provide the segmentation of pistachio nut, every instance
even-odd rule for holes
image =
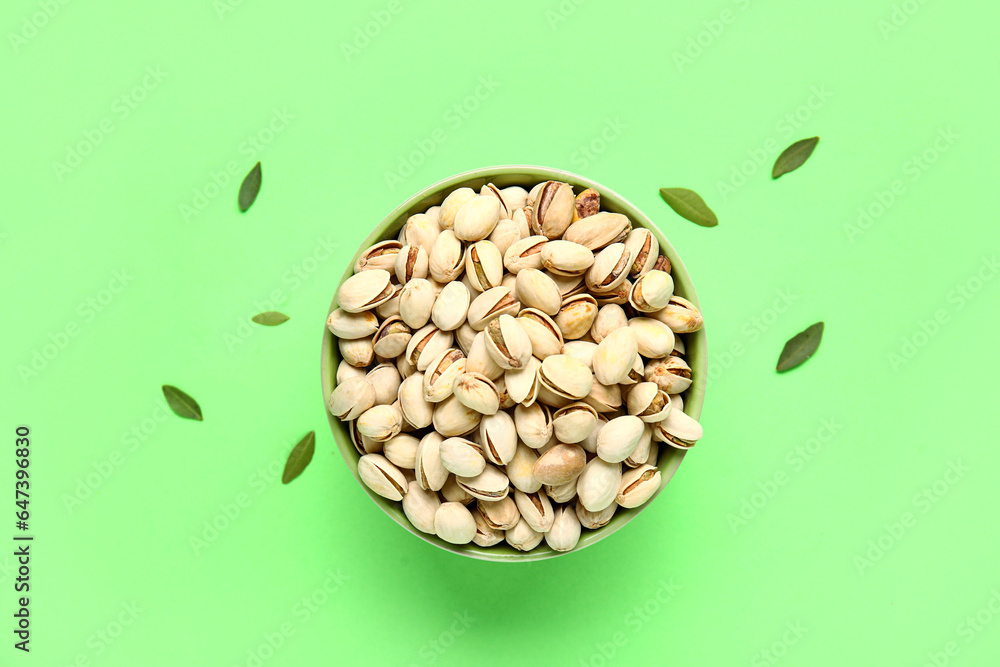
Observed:
[[[524,269],[516,275],[515,291],[516,297],[524,307],[536,309],[552,317],[558,313],[562,304],[562,296],[558,287],[549,275],[537,269]]]
[[[582,219],[597,214],[600,209],[600,195],[594,188],[587,188],[577,195],[575,202],[575,206],[574,221]]]
[[[465,274],[474,290],[478,292],[483,292],[489,289],[500,285],[503,274],[503,262],[499,251],[494,244],[486,240],[481,240],[469,245],[465,254]]]
[[[498,465],[506,465],[514,456],[517,444],[517,435],[515,422],[507,412],[500,411],[492,415],[486,415],[481,419],[479,427],[479,439],[484,455],[489,462]]]
[[[495,382],[504,375],[504,369],[497,365],[487,350],[486,345],[486,334],[480,331],[474,338],[468,354],[466,365],[466,372],[471,373],[476,373],[484,376]]]
[[[374,351],[371,337],[369,338],[351,340],[338,339],[338,346],[342,359],[352,366],[359,368],[363,368],[371,364],[374,360]]]
[[[434,406],[425,399],[423,391],[424,373],[414,373],[401,382],[398,392],[398,398],[402,414],[405,421],[417,429],[425,428],[431,425]]]
[[[503,263],[506,269],[513,274],[517,274],[524,269],[542,269],[542,252],[548,240],[545,236],[535,235],[516,241],[504,252]]]
[[[437,355],[428,365],[424,372],[423,387],[423,398],[430,403],[439,403],[452,396],[454,386],[456,379],[466,372],[466,359],[459,349],[449,348]]]
[[[554,431],[551,414],[547,408],[536,403],[529,406],[520,405],[516,406],[514,415],[516,432],[521,441],[530,448],[536,450],[542,447],[552,438]]]
[[[476,533],[472,541],[476,546],[489,547],[498,544],[504,540],[504,532],[496,529],[490,525],[481,508],[477,506],[470,509],[476,525]]]
[[[479,445],[467,439],[458,437],[451,437],[442,441],[440,445],[440,458],[445,469],[459,477],[474,477],[479,474],[485,469],[486,461]]]
[[[503,314],[517,315],[522,305],[515,298],[511,289],[502,285],[488,290],[479,295],[471,302],[468,313],[468,321],[472,328],[478,331],[483,331],[489,322]]]
[[[699,330],[703,325],[703,318],[699,310],[694,304],[680,296],[674,295],[669,299],[669,303],[663,309],[653,313],[649,316],[665,324],[676,333],[687,333]]]
[[[360,455],[371,453],[380,453],[383,449],[383,443],[374,441],[361,433],[357,428],[358,424],[357,420],[347,422],[349,428],[352,442],[355,446]]]
[[[591,336],[596,343],[601,343],[603,339],[617,329],[626,328],[628,324],[628,319],[624,311],[619,305],[613,304],[608,304],[600,308],[590,331]]]
[[[541,543],[543,539],[543,534],[536,531],[531,527],[524,518],[521,518],[513,529],[506,531],[505,538],[509,545],[515,549],[524,552],[531,551]]]
[[[654,235],[649,229],[641,228],[636,228],[629,233],[625,240],[625,244],[632,256],[632,263],[629,269],[629,276],[637,279],[653,269],[659,254],[659,245]]]
[[[536,479],[533,474],[533,467],[538,458],[538,454],[522,442],[519,442],[514,455],[505,468],[507,476],[514,488],[526,493],[533,493],[541,489],[541,482]]]
[[[410,280],[416,278],[427,278],[428,274],[428,253],[423,247],[419,246],[406,245],[400,250],[396,256],[394,267],[395,274],[400,283],[404,284]]]
[[[533,356],[540,360],[563,352],[564,344],[562,333],[552,318],[541,311],[533,308],[525,308],[518,314],[516,319],[520,323],[531,342]]]
[[[579,244],[593,251],[624,241],[632,227],[631,223],[625,215],[609,212],[598,212],[592,215],[587,216],[571,224],[567,229],[563,237],[564,240]]]
[[[460,545],[471,543],[477,534],[477,525],[472,513],[468,508],[458,502],[444,502],[437,508],[434,518],[434,533],[443,540],[452,544]]]
[[[594,297],[588,294],[581,294],[565,298],[561,308],[554,318],[555,323],[560,329],[565,340],[575,340],[583,337],[588,334],[596,318],[599,307]]]
[[[431,320],[438,328],[444,331],[452,331],[458,329],[466,320],[470,302],[470,294],[464,283],[457,281],[453,281],[444,286],[441,292],[435,301],[431,313]]]
[[[424,372],[433,360],[452,346],[454,336],[451,332],[442,331],[433,325],[426,325],[413,334],[405,350],[405,356],[418,371]]]
[[[616,462],[608,462],[600,458],[596,457],[587,463],[577,480],[576,490],[579,502],[586,509],[592,512],[600,512],[614,503],[619,490],[622,477],[621,463]]]
[[[597,347],[597,343],[579,340],[566,342],[563,348],[563,354],[571,357],[579,361],[593,371],[593,361]]]
[[[542,248],[541,255],[542,266],[547,270],[555,274],[566,276],[582,276],[595,263],[595,257],[592,251],[582,245],[564,240],[551,240]]]
[[[598,305],[601,306],[612,304],[619,305],[624,305],[628,303],[628,299],[632,288],[632,283],[626,279],[613,291],[594,295]]]
[[[440,225],[443,230],[450,230],[454,227],[457,215],[465,204],[478,196],[472,188],[464,187],[452,191],[442,202],[440,216],[441,216]]]
[[[552,527],[544,536],[546,544],[555,551],[564,552],[572,550],[577,546],[582,531],[582,527],[574,509],[566,505],[553,510],[555,515]]]
[[[608,524],[613,516],[618,507],[617,503],[613,502],[606,508],[598,512],[592,512],[588,510],[578,501],[575,505],[575,510],[578,518],[583,528],[588,529],[598,529]]]
[[[400,409],[394,405],[375,405],[364,412],[357,418],[357,427],[360,433],[376,442],[385,442],[399,433],[402,426],[402,415]]]
[[[521,239],[520,232],[517,224],[512,220],[506,219],[502,219],[497,225],[487,239],[496,246],[502,257],[513,244]]]
[[[383,358],[396,358],[404,352],[412,334],[411,330],[398,315],[386,319],[378,329],[373,338],[373,347],[375,354]]]
[[[336,378],[336,382],[338,385],[351,378],[358,377],[364,378],[367,374],[366,369],[352,366],[342,359],[338,366]]]
[[[457,213],[454,222],[454,231],[458,239],[462,241],[473,242],[480,241],[487,238],[492,232],[501,218],[502,205],[499,198],[491,195],[479,195],[466,202]]]
[[[657,320],[647,317],[638,317],[630,320],[628,326],[635,332],[637,337],[639,354],[648,359],[657,359],[666,357],[674,347],[674,334],[667,325]]]
[[[550,388],[539,382],[538,391],[536,398],[536,402],[554,409],[555,410],[560,409],[574,402],[574,399],[559,395],[553,392]]]
[[[470,494],[459,486],[456,476],[451,474],[440,492],[445,501],[456,502],[467,505],[475,500]]]
[[[419,530],[424,533],[431,534],[435,533],[434,522],[435,514],[441,503],[436,492],[422,489],[416,481],[410,481],[402,501],[402,506],[404,513],[410,522]]]
[[[498,318],[490,321],[486,327],[486,349],[497,365],[507,370],[523,368],[528,362],[532,355],[532,348],[531,341],[521,324],[511,315],[503,314]]]
[[[644,376],[647,381],[656,383],[659,388],[669,394],[678,394],[688,389],[692,383],[692,369],[682,357],[671,355],[665,358],[652,360],[645,365]]]
[[[620,487],[617,494],[616,501],[621,507],[628,508],[639,507],[651,498],[661,486],[661,475],[659,470],[653,466],[645,464],[636,468],[627,470],[621,477]]]
[[[614,243],[601,250],[596,256],[593,264],[586,274],[586,285],[594,294],[613,295],[617,290],[627,279],[628,268],[631,262],[631,255],[624,243]]]
[[[630,304],[640,313],[651,313],[663,310],[671,301],[673,295],[674,283],[670,275],[661,271],[652,270],[640,277],[634,282],[629,299]]]
[[[529,209],[521,208],[514,211],[511,217],[512,222],[513,222],[518,230],[521,239],[525,239],[532,235],[529,222],[531,214]]]
[[[379,318],[385,319],[399,314],[399,306],[400,296],[402,292],[402,285],[392,285],[393,293],[390,298],[376,307],[375,311]]]
[[[655,455],[651,460],[650,456],[654,443],[652,442],[653,426],[649,424],[644,424],[643,431],[638,444],[632,453],[623,461],[625,465],[634,468],[647,462],[656,465]],[[677,406],[675,405],[671,410],[675,410]]]
[[[349,313],[341,308],[335,308],[330,314],[327,320],[327,327],[332,334],[340,339],[356,339],[369,337],[377,331],[379,325],[377,315],[369,310],[356,313]]]
[[[500,189],[500,194],[508,210],[511,214],[515,211],[524,207],[525,205],[528,193],[522,186],[509,186],[504,188]]]
[[[398,397],[398,392],[402,379],[398,371],[394,365],[387,363],[383,363],[378,365],[367,374],[366,379],[375,391],[375,405],[390,405],[396,401]]]
[[[465,372],[454,378],[454,394],[463,405],[484,415],[493,415],[499,410],[499,393],[495,384],[484,374]]]
[[[407,219],[402,231],[402,243],[421,247],[429,254],[434,241],[441,231],[439,224],[431,217],[425,214],[416,214]]]
[[[618,463],[627,459],[635,452],[647,432],[651,435],[644,422],[638,417],[630,415],[613,418],[602,428],[597,440],[597,456],[610,463]]]
[[[448,476],[448,471],[444,466],[441,458],[440,447],[444,439],[440,433],[430,432],[420,440],[415,456],[415,479],[421,488],[430,491],[437,491],[441,490]]]
[[[478,500],[498,501],[507,496],[509,491],[509,481],[505,474],[501,472],[494,466],[487,464],[484,470],[478,475],[471,477],[465,477],[457,476],[458,485]]]
[[[388,272],[393,271],[397,255],[400,251],[402,245],[399,241],[393,240],[388,240],[377,243],[363,252],[356,262],[354,268],[355,274],[370,270],[384,270]]]
[[[598,413],[605,414],[617,411],[622,405],[622,394],[620,385],[605,385],[595,381],[590,392],[583,400],[585,402],[595,408]]]
[[[580,443],[587,439],[596,427],[598,420],[598,415],[595,409],[586,403],[577,402],[560,409],[554,413],[552,421],[555,435],[559,442],[571,444]]]
[[[539,533],[546,533],[551,529],[554,519],[554,513],[552,505],[544,490],[540,489],[538,491],[530,493],[523,492],[519,490],[514,490],[514,500],[521,517],[531,529]]]
[[[590,369],[577,359],[565,354],[548,356],[542,363],[539,372],[539,379],[540,385],[545,387],[556,395],[573,400],[580,400],[589,394],[593,385],[593,375]]]
[[[653,434],[654,438],[676,449],[691,449],[703,435],[703,429],[699,422],[680,410],[671,410],[666,419],[655,425]]]
[[[405,477],[399,469],[383,456],[379,454],[373,453],[361,456],[357,467],[359,476],[366,486],[378,495],[393,501],[402,501],[408,487]]]
[[[541,483],[552,486],[565,484],[577,478],[586,464],[586,452],[577,444],[559,443],[540,456],[533,468],[533,474]]]
[[[401,290],[399,300],[399,313],[403,321],[414,330],[424,327],[430,319],[436,296],[433,284],[425,279],[413,279],[405,284]]]
[[[657,259],[653,267],[654,270],[659,270],[667,273],[671,273],[671,263],[669,259],[664,255],[660,254]]]
[[[491,528],[501,531],[507,530],[513,528],[521,518],[515,502],[509,495],[498,501],[491,501],[477,500],[477,506]]]
[[[356,419],[363,413],[375,405],[376,394],[374,388],[365,377],[359,378],[350,378],[338,384],[331,394],[328,401],[328,409],[333,415],[342,421],[348,421]]]
[[[538,373],[541,363],[537,358],[531,357],[523,368],[507,370],[504,374],[504,382],[506,391],[512,407],[516,404],[532,405],[536,401],[538,392]]]
[[[444,230],[435,240],[428,255],[428,272],[431,278],[444,284],[457,279],[463,274],[465,268],[464,250],[461,242],[452,230]]]
[[[481,417],[480,413],[465,406],[453,395],[437,405],[434,411],[432,421],[435,430],[441,435],[445,437],[461,436],[469,433],[478,427]]]
[[[416,454],[419,444],[419,440],[415,437],[411,435],[402,433],[395,436],[384,443],[383,450],[383,454],[388,460],[401,469],[405,469],[414,470],[416,465]]]
[[[531,227],[534,232],[545,236],[550,239],[556,239],[561,237],[572,222],[575,206],[575,198],[572,187],[568,184],[554,181],[548,181],[543,184],[535,198],[529,197],[532,201],[532,210]]]
[[[373,269],[356,273],[343,282],[338,290],[337,301],[341,309],[349,313],[357,313],[375,308],[391,298],[394,294],[395,290],[391,282],[391,276],[388,271],[381,269]]]
[[[615,329],[598,344],[593,360],[593,369],[597,381],[606,385],[612,385],[624,382],[635,365],[638,354],[638,340],[635,332],[626,326]]]
[[[468,356],[472,343],[478,332],[466,321],[454,331],[454,335],[455,341],[459,348]]]
[[[639,417],[644,423],[657,423],[665,419],[670,412],[672,407],[669,395],[652,382],[641,382],[632,387],[627,396],[627,407],[629,414]]]

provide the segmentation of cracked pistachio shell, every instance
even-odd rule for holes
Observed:
[[[500,190],[497,186],[492,183],[487,183],[480,189],[479,194],[481,196],[490,196],[497,199],[500,207],[500,220],[509,219],[513,210],[508,204]]]
[[[634,282],[629,298],[629,302],[638,312],[647,313],[657,312],[665,309],[670,302],[673,295],[674,284],[673,280],[669,274],[658,270],[652,270],[643,275]]]
[[[342,359],[352,366],[359,368],[364,368],[371,364],[374,360],[374,351],[371,337],[363,339],[350,340],[338,339],[338,346]]]
[[[557,315],[562,304],[562,296],[558,287],[549,275],[537,269],[525,269],[516,274],[515,289],[516,297],[524,307],[536,309],[551,316]]]
[[[596,318],[599,308],[594,297],[588,294],[580,294],[564,299],[561,309],[553,319],[560,329],[565,340],[576,340],[588,334]]]
[[[363,413],[375,405],[376,394],[375,390],[365,377],[350,378],[338,384],[331,394],[328,401],[328,408],[332,415],[343,421],[348,421],[356,419]]]
[[[457,215],[467,202],[477,197],[477,193],[472,188],[464,187],[453,190],[442,202],[440,214],[440,225],[443,230],[452,230],[455,224]]]
[[[402,289],[402,285],[393,285],[393,294],[388,300],[376,307],[375,311],[379,318],[386,319],[393,316],[399,315],[399,302]]]
[[[503,257],[506,252],[513,244],[521,239],[520,233],[517,224],[511,220],[507,219],[499,222],[487,239],[495,245]]]
[[[586,292],[587,288],[584,275],[570,276],[566,276],[546,271],[546,272],[557,285],[564,300],[574,296],[582,294]]]
[[[506,370],[524,368],[532,356],[532,348],[531,341],[521,324],[511,315],[503,314],[498,318],[489,322],[485,330],[485,339],[487,351],[497,365]]]
[[[553,426],[555,435],[559,442],[572,444],[584,442],[596,427],[598,420],[597,412],[590,406],[581,402],[577,402],[556,411],[553,416]]]
[[[366,369],[353,367],[343,359],[338,365],[336,380],[338,385],[349,379],[358,377],[363,378],[367,375]]]
[[[496,530],[502,531],[510,529],[514,527],[520,519],[520,515],[515,502],[513,498],[509,495],[504,498],[497,501],[491,501],[477,500],[477,506],[490,527]]]
[[[660,253],[658,242],[650,230],[642,228],[636,228],[629,233],[625,240],[625,244],[631,254],[632,262],[629,268],[629,277],[637,278],[652,270]]]
[[[501,472],[494,466],[487,464],[482,473],[472,477],[457,477],[458,485],[478,500],[497,501],[507,496],[509,491],[509,481],[505,474]]]
[[[598,305],[602,307],[609,304],[624,305],[628,303],[628,298],[631,292],[632,284],[629,280],[625,280],[612,292],[598,294],[594,295]]]
[[[388,363],[384,363],[378,365],[367,374],[366,378],[369,383],[375,390],[375,405],[389,405],[395,402],[398,396],[398,392],[402,379],[396,367]]]
[[[427,278],[428,274],[428,251],[420,246],[405,245],[398,253],[394,264],[394,271],[397,278],[402,285],[414,278]]]
[[[506,392],[512,407],[516,404],[531,405],[537,400],[538,386],[538,373],[541,363],[537,358],[531,357],[523,368],[507,370],[504,374],[504,383]]]
[[[475,506],[470,509],[476,524],[476,533],[472,541],[476,546],[489,547],[498,544],[504,540],[504,531],[496,529],[490,525],[480,506]]]
[[[563,396],[554,392],[548,387],[540,381],[539,383],[538,394],[536,398],[536,402],[556,410],[560,409],[574,402],[574,399]]]
[[[563,353],[579,361],[592,370],[593,368],[593,360],[597,347],[597,343],[586,341],[575,341],[570,341],[564,344]]]
[[[473,541],[477,533],[477,527],[472,512],[462,504],[455,502],[444,502],[437,508],[434,518],[434,531],[437,536],[449,543],[458,545],[467,544]]]
[[[466,322],[470,301],[470,293],[462,282],[454,281],[445,285],[433,305],[431,313],[431,320],[441,331],[452,331],[457,329]]]
[[[414,436],[407,434],[398,434],[384,443],[383,449],[383,453],[386,458],[395,465],[402,469],[414,470],[416,465],[416,454],[419,444],[419,440]]]
[[[483,240],[468,245],[465,255],[465,275],[474,291],[483,292],[491,288],[499,286],[503,277],[503,267],[502,258],[499,251],[495,245],[489,241]]]
[[[635,332],[637,337],[639,354],[648,359],[656,359],[663,358],[669,355],[674,345],[674,334],[667,325],[657,320],[646,317],[638,317],[630,320],[628,326]]]
[[[627,400],[627,407],[629,414],[639,417],[644,423],[657,423],[665,419],[670,412],[672,407],[669,395],[662,391],[655,383],[649,382],[637,383],[628,393]]]
[[[406,516],[413,526],[425,534],[435,534],[434,522],[435,514],[441,503],[437,493],[422,489],[416,481],[411,481],[408,485],[406,494],[402,500],[402,507]]]
[[[631,230],[632,225],[628,218],[621,214],[609,212],[598,212],[592,215],[584,217],[573,223],[568,227],[563,237],[564,239],[581,245],[592,251],[596,251],[607,246],[624,241]]]
[[[433,325],[427,325],[413,333],[405,351],[405,355],[408,361],[419,371],[424,372],[433,360],[450,348],[453,342],[453,333],[442,331]]]
[[[550,240],[543,248],[541,252],[542,266],[552,273],[567,276],[582,276],[595,263],[595,257],[592,251],[579,244],[564,240]]]
[[[602,428],[597,440],[597,454],[601,459],[610,463],[618,463],[626,459],[633,454],[648,431],[644,422],[636,416],[627,415],[612,419]]]
[[[401,411],[406,422],[418,429],[425,428],[431,425],[434,406],[424,398],[423,388],[424,374],[419,372],[411,375],[403,380],[399,387],[398,396]]]
[[[637,354],[632,367],[629,371],[626,376],[619,384],[624,387],[628,387],[636,384],[644,380],[644,368],[642,356]]]
[[[542,363],[539,373],[540,383],[557,395],[575,400],[582,399],[590,393],[593,385],[593,376],[590,369],[578,360],[565,354],[548,356]]]
[[[550,239],[556,239],[561,237],[572,222],[575,209],[575,197],[572,187],[564,182],[548,181],[543,184],[534,198],[529,193],[529,198],[532,202],[532,210],[531,227],[533,232],[545,236]]]
[[[511,217],[512,222],[513,222],[518,230],[521,239],[525,239],[532,235],[530,227],[530,210],[525,208],[521,208],[514,211]]]
[[[594,263],[587,272],[586,277],[587,287],[596,294],[612,294],[625,282],[631,258],[630,254],[625,245],[621,243],[615,243],[601,250],[595,259]]]
[[[340,307],[330,313],[327,322],[327,327],[334,336],[341,339],[359,339],[371,336],[379,329],[379,323],[375,313],[368,311],[357,313],[349,313]]]
[[[553,437],[554,431],[551,415],[548,408],[536,403],[529,406],[516,405],[514,416],[517,435],[524,444],[530,448],[536,450],[544,446]]]
[[[651,460],[650,455],[652,451],[652,437],[654,425],[644,424],[643,432],[636,447],[633,451],[623,462],[626,465],[633,468],[646,463],[656,464],[655,454]],[[676,409],[676,405],[672,409]]]
[[[665,308],[651,314],[650,316],[665,324],[676,333],[687,333],[699,330],[703,325],[703,318],[700,312],[694,304],[683,298],[675,295],[670,298],[669,303]]]
[[[480,413],[465,406],[453,395],[436,405],[433,415],[432,422],[436,431],[443,436],[448,437],[467,435],[478,427],[481,417]]]
[[[506,464],[506,473],[514,488],[526,493],[533,493],[541,489],[541,482],[536,479],[533,474],[533,467],[538,458],[538,454],[522,442],[518,442],[514,457]]]
[[[484,416],[481,420],[479,427],[479,439],[486,459],[491,463],[498,465],[506,465],[514,456],[517,444],[517,434],[514,419],[506,412],[501,411],[491,415]]]
[[[442,352],[431,361],[424,372],[423,389],[423,396],[429,403],[439,403],[452,396],[454,384],[457,378],[466,371],[466,360],[461,351],[454,348],[450,348]]]
[[[653,382],[661,389],[669,394],[678,394],[688,389],[692,383],[692,369],[682,357],[670,355],[663,359],[657,359],[649,361],[644,368],[644,377],[646,381]]]
[[[551,502],[544,490],[540,489],[536,492],[526,493],[519,490],[514,491],[514,500],[520,515],[535,532],[542,533],[548,532],[551,528],[554,520],[554,512]]]
[[[619,462],[609,462],[596,457],[587,463],[577,480],[576,490],[579,502],[588,510],[592,512],[600,512],[614,503],[619,490],[622,477],[622,470]]]
[[[552,318],[539,310],[532,308],[525,308],[518,314],[516,319],[522,326],[531,342],[533,356],[540,360],[563,352],[564,342],[562,333]]]
[[[414,279],[405,284],[400,291],[399,302],[399,313],[404,322],[414,330],[424,327],[430,319],[436,296],[435,288],[431,282],[425,279]]]
[[[468,322],[475,331],[483,331],[489,322],[503,314],[516,315],[522,306],[515,298],[511,289],[504,286],[499,286],[490,289],[475,297],[470,305],[468,313]]]
[[[599,344],[603,339],[617,329],[627,327],[628,323],[628,319],[623,309],[619,305],[613,304],[608,304],[600,308],[590,331],[591,336],[595,342]]]
[[[338,290],[337,301],[341,309],[349,313],[357,313],[375,308],[391,298],[394,294],[395,290],[391,282],[391,276],[388,271],[380,269],[373,269],[356,273],[343,282]]]
[[[401,242],[394,240],[388,240],[377,243],[363,252],[356,262],[354,268],[355,273],[359,273],[371,270],[384,270],[388,272],[393,271],[397,254],[398,254],[402,246]]]
[[[357,428],[361,434],[376,442],[384,442],[398,434],[402,426],[402,414],[399,408],[394,405],[375,405],[364,412],[357,418]]]
[[[404,352],[412,334],[411,330],[398,315],[385,320],[378,329],[373,338],[373,349],[378,356],[388,359],[397,357]]]
[[[530,551],[539,545],[543,539],[543,534],[536,531],[530,527],[526,520],[521,518],[513,529],[506,531],[505,535],[505,539],[510,546],[519,551],[525,552]]]
[[[582,400],[596,409],[597,413],[609,413],[617,411],[622,405],[622,393],[619,385],[604,385],[595,381],[589,394]]]
[[[421,488],[430,491],[440,491],[448,477],[448,472],[441,461],[440,447],[444,439],[440,433],[430,432],[420,440],[415,457],[415,478]]]
[[[441,283],[447,283],[458,279],[463,273],[465,269],[465,260],[463,246],[452,230],[444,230],[435,240],[428,255],[428,272],[431,278]]]
[[[491,380],[496,381],[504,375],[504,369],[497,365],[489,353],[486,348],[486,334],[480,331],[474,338],[467,357],[466,368],[466,372],[479,374],[485,376]]]
[[[544,536],[546,544],[555,551],[564,552],[574,549],[577,545],[582,531],[582,527],[573,507],[563,506],[554,511],[555,516],[552,527]]]
[[[440,492],[441,496],[445,501],[456,502],[467,505],[475,500],[474,498],[459,486],[455,475],[451,474]]]
[[[525,269],[533,269],[538,270],[542,268],[542,251],[549,240],[545,236],[535,235],[516,241],[504,252],[503,261],[505,267],[511,274],[516,274]]]
[[[602,384],[611,385],[623,382],[635,365],[638,354],[638,338],[633,330],[626,326],[614,330],[599,343],[593,357],[593,368],[596,379]]]
[[[703,435],[703,429],[699,422],[680,410],[671,410],[666,419],[654,425],[653,438],[677,449],[691,449]]]
[[[484,415],[494,415],[499,409],[499,393],[495,384],[484,374],[464,372],[455,379],[453,388],[454,394],[462,404]]]
[[[615,513],[618,507],[617,503],[613,502],[607,507],[601,511],[595,512],[588,510],[578,501],[575,505],[575,509],[577,516],[583,528],[592,530],[601,528],[608,524]]]
[[[440,455],[443,466],[451,473],[461,477],[473,477],[481,473],[487,465],[482,453],[482,449],[475,443],[467,439],[458,437],[452,437],[444,440],[440,445]]]
[[[472,343],[478,332],[466,321],[454,331],[454,335],[455,341],[459,348],[468,356]]]
[[[636,468],[627,470],[621,477],[620,487],[615,501],[622,507],[627,508],[639,507],[650,499],[661,486],[661,473],[656,467],[644,464]]]
[[[533,475],[543,484],[555,486],[565,484],[577,478],[586,464],[586,453],[583,448],[576,444],[559,443],[540,456],[533,468]]]
[[[454,230],[456,236],[460,241],[475,242],[488,238],[500,220],[502,207],[499,198],[491,195],[480,195],[471,199],[464,204],[455,217]]]
[[[570,503],[577,495],[576,490],[577,478],[567,483],[555,486],[547,485],[543,487],[550,499],[556,503]]]
[[[587,188],[577,195],[575,203],[574,222],[587,217],[595,215],[600,211],[600,196],[599,192],[592,188]]]
[[[365,485],[375,493],[390,500],[397,501],[402,500],[406,492],[408,485],[402,472],[382,455],[373,453],[361,456],[358,462],[358,473]]]
[[[423,248],[425,252],[429,253],[437,236],[441,233],[441,229],[437,222],[430,216],[421,213],[411,216],[406,222],[402,231],[403,235],[402,242],[407,245],[418,246]]]

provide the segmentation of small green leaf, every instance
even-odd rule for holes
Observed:
[[[815,353],[821,341],[824,329],[824,322],[818,322],[787,341],[780,355],[776,370],[782,372],[793,368],[803,363]]]
[[[196,400],[183,391],[171,385],[163,385],[162,390],[168,404],[171,409],[180,417],[199,421],[203,420],[201,409]]]
[[[819,141],[819,136],[800,140],[792,144],[788,147],[780,154],[775,163],[772,170],[772,179],[775,179],[800,167],[809,158]]]
[[[253,322],[265,326],[277,326],[291,319],[285,314],[275,311],[267,311],[256,315],[251,318]]]
[[[692,190],[683,188],[661,188],[660,193],[662,197],[671,208],[682,217],[701,226],[708,227],[714,227],[719,223],[715,214],[698,194]]]
[[[282,477],[282,483],[287,484],[299,476],[312,460],[315,447],[315,431],[310,431],[300,442],[295,445],[287,460]]]
[[[238,200],[240,210],[244,212],[249,209],[254,202],[260,189],[262,177],[261,170],[261,163],[258,161],[244,179],[241,185],[239,193]]]

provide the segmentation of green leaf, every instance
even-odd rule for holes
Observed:
[[[287,484],[300,475],[312,460],[315,447],[315,431],[310,431],[292,450],[286,463],[282,477],[282,483]]]
[[[291,319],[285,314],[275,311],[266,311],[252,317],[252,321],[263,326],[277,326]]]
[[[260,189],[262,177],[261,170],[261,163],[258,161],[244,179],[240,188],[238,200],[240,210],[244,212],[249,209],[254,202]]]
[[[803,363],[815,353],[821,341],[824,329],[824,322],[818,322],[795,336],[786,343],[779,358],[776,369],[779,372],[787,371]]]
[[[775,179],[800,167],[809,158],[819,141],[819,136],[800,140],[792,144],[788,147],[780,154],[775,163],[772,170],[772,179]]]
[[[203,421],[202,411],[196,400],[186,393],[176,387],[169,385],[163,385],[162,390],[168,404],[175,414],[183,418]]]
[[[719,223],[715,214],[698,194],[690,189],[680,188],[661,188],[660,193],[662,197],[671,208],[682,217],[701,226],[708,227],[714,227]]]

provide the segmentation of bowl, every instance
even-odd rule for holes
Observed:
[[[484,168],[462,173],[440,181],[413,195],[391,212],[362,243],[337,286],[352,275],[354,265],[361,252],[377,242],[396,238],[402,226],[409,217],[441,203],[453,189],[469,186],[478,192],[483,185],[491,182],[501,188],[518,185],[528,189],[540,181],[552,180],[570,183],[575,189],[594,188],[601,194],[601,209],[626,215],[635,226],[650,229],[659,242],[661,250],[671,261],[675,293],[698,305],[698,300],[690,277],[675,249],[651,220],[636,207],[617,193],[601,184],[570,172],[538,166],[510,165]],[[571,552],[556,552],[543,543],[529,552],[519,552],[503,542],[491,547],[480,547],[474,544],[453,545],[435,536],[423,533],[410,524],[400,505],[374,493],[361,482],[357,467],[360,456],[352,441],[347,427],[326,410],[326,401],[335,386],[337,368],[341,360],[336,341],[324,324],[321,364],[323,403],[338,449],[358,483],[376,505],[404,529],[422,540],[447,551],[467,557],[498,562],[536,561],[576,552],[607,538],[630,522],[640,512],[651,505],[668,484],[663,485],[654,497],[637,509],[619,509],[607,525],[597,530],[583,530],[578,545]],[[684,335],[686,358],[693,371],[693,383],[685,393],[684,411],[696,419],[700,417],[705,393],[707,357],[704,327],[698,331]],[[681,464],[686,452],[660,444],[658,463],[663,479],[669,480]],[[336,290],[328,312],[337,308]]]

